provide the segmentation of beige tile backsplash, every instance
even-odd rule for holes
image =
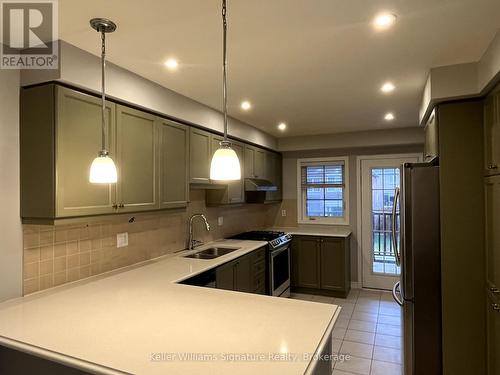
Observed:
[[[187,233],[187,220],[191,214],[200,212],[206,215],[211,226],[211,231],[207,233],[200,221],[195,224],[195,237],[205,242],[221,238],[247,230],[262,229],[273,225],[279,209],[280,204],[257,204],[228,207],[205,207],[205,190],[191,190],[190,203],[187,209],[144,214],[133,214],[116,217],[106,217],[101,221],[93,221],[61,226],[33,225],[23,225],[24,259],[24,295],[58,285],[92,276],[177,251],[185,248]],[[122,248],[116,248],[116,233],[129,232],[129,246]],[[225,219],[222,226],[217,226],[217,219],[220,215]],[[134,216],[135,222],[128,222]]]

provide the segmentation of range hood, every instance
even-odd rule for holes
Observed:
[[[258,192],[277,191],[278,189],[276,185],[269,181],[264,179],[250,178],[245,178],[245,191],[248,192]]]

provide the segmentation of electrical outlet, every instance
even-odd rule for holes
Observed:
[[[286,217],[287,214],[285,209],[284,208],[281,212],[281,216],[284,217]]]
[[[218,218],[218,226],[222,226],[223,224],[223,217],[221,216],[219,217]]]
[[[128,246],[128,232],[124,232],[126,233],[118,233],[117,236],[117,248],[125,247]]]

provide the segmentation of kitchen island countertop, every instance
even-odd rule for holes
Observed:
[[[97,374],[257,374],[297,374],[312,373],[317,362],[310,355],[319,353],[327,342],[340,310],[339,306],[326,304],[177,284],[181,281],[264,246],[266,242],[254,241],[220,240],[199,248],[196,252],[212,245],[240,248],[232,253],[210,260],[184,258],[188,251],[174,254],[141,264],[5,302],[0,304],[0,345],[12,348]]]

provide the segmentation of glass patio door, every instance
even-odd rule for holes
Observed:
[[[363,272],[362,283],[363,287],[382,289],[391,289],[399,278],[401,270],[396,264],[392,235],[393,225],[395,223],[396,242],[400,240],[400,208],[398,203],[394,208],[395,189],[400,188],[401,180],[401,165],[406,162],[418,162],[418,157],[413,158],[378,159],[370,160],[362,160],[361,164],[362,222],[362,253],[363,259],[362,266]],[[392,216],[395,211],[395,217]]]

